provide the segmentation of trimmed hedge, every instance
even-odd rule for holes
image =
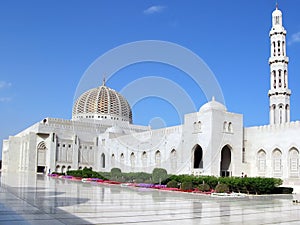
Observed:
[[[194,187],[198,187],[202,191],[209,191],[210,187],[215,190],[218,184],[225,184],[228,188],[230,192],[237,192],[255,194],[288,194],[292,193],[293,189],[285,187],[278,187],[282,184],[282,180],[277,178],[248,177],[240,178],[242,177],[224,177],[204,176],[182,175],[168,175],[166,170],[161,168],[155,168],[152,173],[153,174],[143,172],[131,173],[122,173],[119,168],[114,168],[109,172],[96,172],[89,168],[85,168],[82,170],[71,170],[67,172],[67,174],[75,177],[90,178],[97,178],[105,180],[113,180],[121,182],[152,183],[159,183],[161,180],[161,184],[167,184],[168,187],[178,187],[181,183],[181,189],[186,190],[190,190]]]
[[[173,175],[168,178],[168,181],[173,180],[179,183],[188,182],[192,182],[194,186],[198,186],[204,183],[209,185],[211,188],[215,189],[218,183],[222,184],[226,184],[228,187],[230,192],[237,192],[255,194],[270,194],[279,192],[275,189],[282,184],[282,180],[277,178],[273,178],[251,177],[243,177],[245,178],[237,177],[225,177],[203,176],[198,176],[198,177],[191,175]],[[285,190],[285,192],[291,192],[286,190]]]
[[[215,189],[216,192],[219,193],[228,193],[229,192],[229,188],[228,185],[220,183],[220,184],[217,185]]]
[[[105,180],[107,179],[100,174],[100,173],[93,171],[91,171],[93,170],[89,168],[85,168],[82,170],[71,170],[67,171],[67,175],[74,176],[74,177],[91,178],[97,178]]]

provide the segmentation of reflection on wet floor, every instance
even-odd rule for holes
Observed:
[[[27,174],[2,174],[0,190],[0,224],[95,224],[181,224],[273,224],[277,223],[294,224],[300,224],[300,204],[293,204],[291,195],[263,196],[252,196],[240,198],[214,198],[197,194],[177,193],[139,188],[123,187],[112,185],[92,184],[60,179],[51,178],[43,175]]]

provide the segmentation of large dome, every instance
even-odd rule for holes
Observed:
[[[108,120],[127,121],[132,123],[132,112],[130,106],[125,98],[120,94],[114,90],[108,87],[103,82],[103,85],[96,88],[91,89],[82,94],[76,101],[73,107],[72,118],[74,120],[87,119]]]

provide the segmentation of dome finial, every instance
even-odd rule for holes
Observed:
[[[104,75],[103,78],[102,86],[106,86],[106,80]]]
[[[278,10],[278,1],[276,1],[276,10]]]

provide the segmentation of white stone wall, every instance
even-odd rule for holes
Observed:
[[[278,177],[283,179],[299,177],[299,160],[300,140],[299,136],[300,130],[300,122],[298,121],[284,124],[272,125],[256,127],[246,128],[245,130],[246,150],[249,156],[249,161],[251,164],[249,173],[254,176]],[[263,150],[265,154],[265,161],[259,157],[259,153],[262,153]],[[295,150],[296,156],[290,157],[291,150]],[[261,169],[265,166],[265,170]]]

